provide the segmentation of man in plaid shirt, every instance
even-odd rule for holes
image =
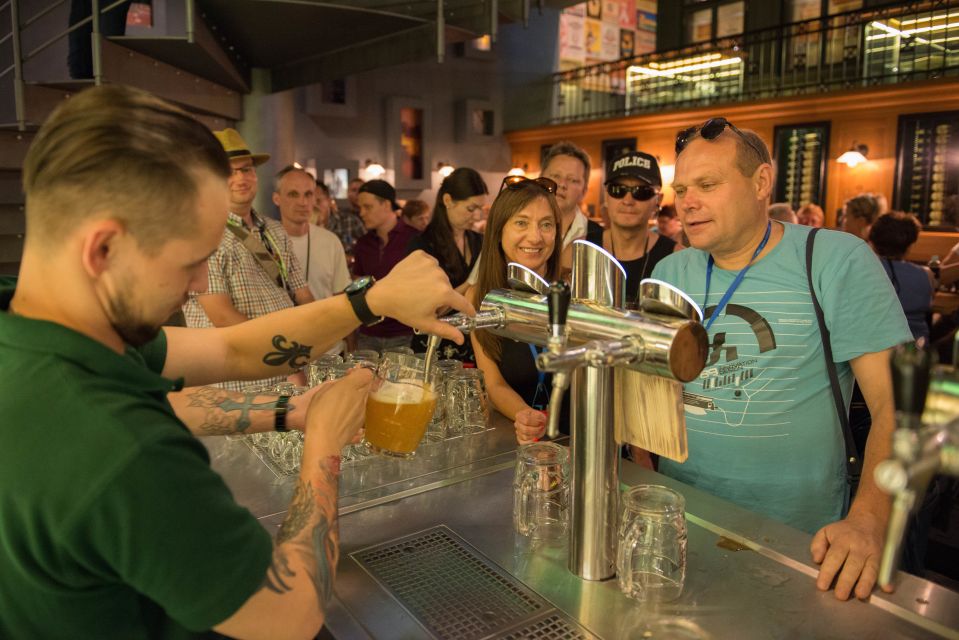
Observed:
[[[365,183],[361,178],[355,178],[349,182],[348,197],[350,208],[346,210],[332,210],[329,219],[326,224],[326,228],[336,235],[342,243],[347,254],[352,255],[354,245],[359,238],[365,235],[367,231],[359,215],[357,199],[360,187]]]
[[[253,154],[237,131],[228,129],[214,133],[230,157],[232,172],[229,183],[231,205],[225,233],[218,249],[208,260],[208,288],[203,294],[192,293],[182,310],[189,327],[224,327],[314,300],[307,286],[301,267],[294,254],[291,242],[279,221],[258,215],[252,207],[257,191],[256,167],[269,159],[269,154]],[[220,386],[238,391],[256,382],[226,382]],[[283,376],[264,380],[263,385],[283,382]]]

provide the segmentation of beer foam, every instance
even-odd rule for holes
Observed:
[[[395,382],[383,381],[377,391],[371,395],[377,402],[400,404],[416,404],[432,399],[432,393],[418,382],[405,382],[401,381]]]

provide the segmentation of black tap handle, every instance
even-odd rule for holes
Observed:
[[[923,412],[930,381],[933,357],[930,351],[921,349],[911,343],[898,346],[894,351],[892,359],[892,376],[895,407],[897,412],[906,415],[920,417]]]
[[[564,326],[566,323],[571,296],[569,287],[565,282],[557,281],[550,284],[548,295],[548,306],[550,327]]]

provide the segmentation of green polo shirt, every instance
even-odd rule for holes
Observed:
[[[196,638],[234,613],[262,585],[272,552],[271,538],[250,513],[236,504],[221,478],[211,470],[206,450],[175,416],[165,396],[180,385],[159,375],[167,351],[164,334],[146,348],[121,355],[65,326],[7,314],[14,284],[0,280],[0,638]]]

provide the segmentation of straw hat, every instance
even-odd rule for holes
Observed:
[[[214,131],[214,134],[221,144],[226,152],[230,160],[250,157],[252,159],[254,166],[259,166],[266,162],[270,159],[270,155],[265,153],[257,154],[252,153],[247,144],[236,129],[229,128],[219,131]]]

